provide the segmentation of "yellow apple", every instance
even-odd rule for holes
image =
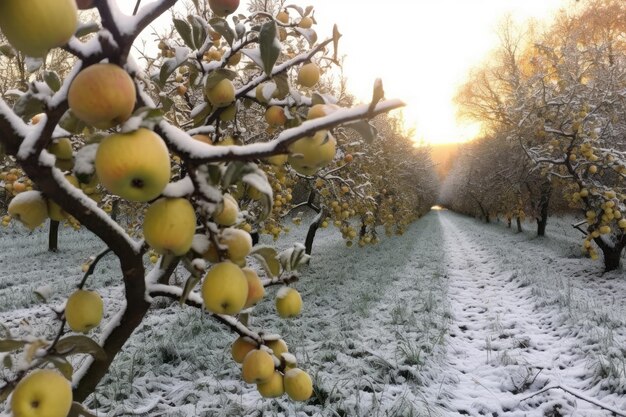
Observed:
[[[227,228],[222,231],[220,237],[220,243],[227,247],[226,252],[229,259],[236,264],[241,264],[252,249],[252,239],[249,233],[245,232],[244,230],[233,228]]]
[[[288,347],[286,343],[283,339],[278,339],[274,340],[270,340],[265,342],[266,346],[270,348],[275,356],[280,359],[283,353],[288,353]]]
[[[133,81],[129,74],[122,68],[114,64],[102,63],[90,66],[82,70],[73,80],[68,91],[68,104],[74,115],[84,122],[99,129],[108,129],[126,121],[132,114],[136,101],[136,89]]]
[[[66,44],[74,34],[78,24],[77,10],[75,0],[58,0],[54,1],[46,0],[2,0],[0,4],[0,29],[9,42],[13,47],[27,55],[35,57],[43,57],[49,50]]]
[[[214,144],[211,137],[207,135],[201,134],[196,134],[198,135],[193,135],[192,138],[196,140],[207,144],[212,145]]]
[[[273,105],[266,109],[265,115],[265,119],[268,124],[272,127],[277,127],[282,126],[286,123],[287,119],[285,112],[283,108],[279,106]]]
[[[255,349],[251,351],[246,355],[242,364],[242,376],[244,381],[248,383],[255,383],[257,384],[269,380],[272,376],[275,369],[275,365],[273,357],[267,351]]]
[[[206,274],[202,287],[202,295],[205,308],[210,311],[217,314],[227,314],[232,315],[241,311],[246,303],[248,292],[248,284],[244,272],[236,265],[230,262],[221,262],[213,266]]]
[[[626,229],[626,219],[621,219],[620,221],[619,219],[618,226],[621,227],[619,228]]]
[[[265,161],[273,165],[277,166],[281,166],[288,162],[288,155],[284,154],[278,154],[280,155],[275,155],[265,158]]]
[[[312,396],[313,390],[313,385],[310,376],[304,371],[298,368],[294,368],[286,371],[284,377],[284,387],[285,391],[292,400],[299,401],[306,401]]]
[[[276,370],[273,374],[267,381],[258,383],[257,388],[258,392],[265,398],[275,398],[279,397],[284,394],[285,390],[284,391],[283,374]]]
[[[237,202],[233,197],[228,194],[224,194],[224,195],[221,207],[217,212],[213,213],[213,220],[218,224],[224,226],[230,226],[234,225],[237,221],[238,217],[239,209]]]
[[[209,0],[209,6],[215,15],[222,17],[227,16],[235,12],[239,6],[240,0]]]
[[[212,106],[217,107],[226,107],[232,104],[235,99],[235,88],[231,80],[225,78],[220,81],[214,85],[205,87],[205,94],[208,100]]]
[[[96,173],[102,185],[110,192],[128,200],[142,202],[149,201],[159,196],[169,181],[171,173],[170,159],[168,150],[162,139],[156,133],[144,128],[128,133],[113,134],[102,140],[96,152],[95,165]]]
[[[238,337],[231,347],[231,354],[234,361],[241,364],[244,361],[245,357],[249,352],[258,348],[258,345],[250,339],[243,337]]]
[[[246,277],[248,285],[248,296],[244,308],[248,308],[254,305],[264,297],[265,293],[265,289],[262,282],[259,277],[255,270],[248,268],[242,268],[243,271]]]
[[[29,190],[20,193],[12,199],[8,206],[8,214],[22,223],[31,231],[42,224],[48,217],[48,211],[46,199],[43,196],[39,191]]]
[[[48,152],[49,152],[56,156],[57,159],[70,160],[73,158],[73,151],[71,142],[69,138],[61,138],[54,141],[47,147]]]
[[[282,287],[278,292],[276,298],[276,308],[278,313],[280,317],[285,318],[295,317],[295,316],[299,315],[302,309],[302,299],[298,291],[292,288],[288,287]]]
[[[285,10],[280,10],[276,16],[276,20],[284,24],[288,24],[289,22],[289,15],[287,11]]]
[[[299,84],[305,87],[312,87],[316,85],[319,80],[320,76],[320,68],[314,63],[307,63],[302,66],[298,71],[297,80]]]
[[[81,290],[77,290],[68,298],[65,310],[65,316],[68,324],[71,329],[76,332],[87,332],[97,326],[98,326],[103,316],[103,303],[102,299],[98,293],[94,291]]]
[[[311,28],[313,24],[313,22],[312,18],[306,16],[302,18],[301,19],[298,25],[300,28],[307,29]]]
[[[307,114],[307,119],[309,120],[317,118],[326,116],[332,113],[340,108],[339,106],[332,104],[316,104],[310,108]]]
[[[271,98],[276,98],[278,94],[278,90],[276,84],[272,82],[269,82],[258,85],[255,90],[255,96],[258,101],[263,104],[267,104]]]
[[[191,247],[196,226],[196,216],[195,211],[191,203],[186,198],[161,198],[150,205],[146,212],[143,223],[143,233],[146,241],[154,251],[160,254],[171,253],[177,256],[181,256],[188,252]]]
[[[298,140],[289,146],[290,154],[288,160],[291,166],[298,172],[304,175],[312,175],[320,168],[329,164],[334,158],[336,151],[336,140],[327,130],[317,131],[313,137],[306,137]]]
[[[73,400],[73,396],[71,383],[64,377],[60,374],[54,371],[45,369],[46,370],[35,370],[19,382],[12,394],[11,403],[12,417],[67,417],[71,408]]]

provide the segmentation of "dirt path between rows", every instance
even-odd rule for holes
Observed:
[[[557,310],[548,306],[538,307],[532,292],[532,288],[512,265],[533,262],[531,255],[526,260],[523,253],[507,250],[505,236],[489,230],[473,231],[468,220],[448,212],[440,212],[439,217],[442,226],[447,272],[449,280],[448,298],[453,317],[443,380],[449,398],[440,398],[441,406],[448,410],[447,416],[491,416],[495,417],[530,416],[609,416],[613,414],[557,389],[525,399],[545,388],[557,384],[567,387],[577,388],[587,371],[584,359],[574,353],[577,340],[569,336],[556,325]]]

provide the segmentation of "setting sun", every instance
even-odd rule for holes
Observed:
[[[375,78],[382,77],[387,96],[401,98],[408,104],[403,113],[408,128],[416,128],[414,140],[435,143],[445,143],[471,140],[479,133],[480,126],[463,124],[456,120],[456,111],[453,100],[457,87],[464,81],[469,69],[483,60],[488,51],[497,45],[496,29],[500,20],[509,13],[517,22],[532,18],[540,20],[548,18],[556,11],[571,4],[571,0],[493,0],[471,1],[464,0],[418,1],[412,2],[397,0],[386,1],[383,6],[349,0],[335,1],[327,0],[309,1],[297,0],[299,5],[314,4],[316,8],[315,15],[320,23],[319,34],[322,39],[330,33],[330,24],[336,22],[343,36],[340,45],[340,53],[346,55],[344,71],[348,79],[348,87],[359,99],[366,100],[371,96],[371,88]]]

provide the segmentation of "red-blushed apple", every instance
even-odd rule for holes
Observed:
[[[126,121],[132,114],[136,101],[136,89],[133,81],[129,74],[122,68],[116,65],[107,63],[100,63],[85,68],[75,77],[70,86],[68,94],[68,104],[74,115],[87,124],[100,129],[108,129]]]

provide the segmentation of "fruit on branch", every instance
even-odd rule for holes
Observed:
[[[320,68],[314,63],[307,63],[302,66],[298,71],[297,80],[300,85],[311,88],[319,81],[320,77]]]
[[[246,302],[248,294],[248,284],[244,273],[240,267],[230,262],[222,262],[213,266],[206,274],[201,290],[205,308],[209,311],[218,314],[225,314],[232,315],[240,312],[243,308]]]
[[[126,121],[132,114],[136,101],[136,89],[133,81],[129,74],[122,68],[116,65],[107,63],[100,63],[85,68],[75,77],[70,86],[68,93],[68,104],[74,115],[87,124],[100,129],[108,129]]]
[[[283,377],[282,373],[277,370],[275,370],[271,377],[267,380],[263,382],[257,383],[257,389],[260,394],[265,398],[276,398],[281,396],[285,393],[284,386]]]
[[[276,299],[276,310],[280,317],[285,318],[290,318],[299,315],[302,309],[302,299],[300,293],[295,289],[288,287],[283,287],[277,292]]]
[[[299,401],[305,401],[309,399],[313,392],[313,387],[311,378],[304,370],[297,368],[286,370],[284,377],[284,385],[285,391],[292,400]]]
[[[103,315],[103,300],[97,292],[85,290],[77,290],[68,298],[65,310],[65,316],[68,324],[71,329],[76,332],[81,332],[85,333],[99,325]]]
[[[284,154],[278,154],[280,155],[275,155],[265,158],[265,161],[275,166],[281,166],[288,162],[288,155]]]
[[[298,24],[298,27],[305,29],[308,29],[312,27],[313,23],[314,23],[312,18],[307,16],[304,17],[303,16]]]
[[[205,94],[208,100],[212,106],[217,107],[226,107],[233,103],[235,99],[235,88],[231,80],[225,78],[213,85],[208,83],[205,86]]]
[[[239,210],[238,204],[236,200],[229,194],[224,194],[222,203],[221,208],[217,212],[213,213],[213,220],[218,224],[224,226],[230,226],[234,225],[237,221]]]
[[[207,135],[201,134],[196,134],[198,135],[193,135],[192,138],[198,141],[205,143],[209,145],[213,145],[214,144],[211,137]]]
[[[186,198],[161,198],[150,205],[145,214],[143,225],[143,234],[146,241],[154,251],[160,254],[170,253],[177,256],[181,256],[188,252],[191,247],[196,226],[196,216],[195,211],[191,203]]]
[[[273,375],[275,367],[274,359],[267,351],[256,349],[251,351],[246,355],[242,364],[242,376],[244,381],[248,383],[261,383],[269,380]]]
[[[328,131],[323,130],[315,133],[314,137],[306,137],[298,140],[289,146],[290,153],[288,161],[293,168],[299,173],[303,175],[313,175],[318,169],[327,165],[333,160],[336,152],[336,140]]]
[[[11,403],[11,409],[13,417],[65,417],[69,414],[73,400],[72,388],[71,384],[67,379],[57,372],[45,369],[47,370],[35,370],[19,382],[12,394]]]
[[[283,339],[277,339],[275,340],[270,340],[265,342],[266,346],[270,348],[275,356],[280,359],[283,353],[287,353],[288,351],[288,347],[286,343]]]
[[[62,221],[68,218],[68,214],[52,199],[47,199],[48,209],[48,215],[52,220],[57,221]],[[65,176],[66,180],[76,188],[80,188],[79,181],[74,175],[69,174]]]
[[[222,231],[220,238],[220,244],[226,246],[226,252],[227,256],[233,263],[240,264],[245,264],[245,257],[248,255],[252,248],[252,239],[249,233],[243,230],[234,228],[227,228]]]
[[[258,101],[263,104],[267,104],[271,98],[277,98],[279,92],[277,87],[274,82],[267,82],[257,86],[255,90],[255,96]]]
[[[149,201],[159,196],[169,181],[171,173],[171,167],[168,149],[162,139],[155,133],[145,128],[141,128],[133,132],[113,134],[102,140],[96,152],[95,165],[96,173],[102,185],[110,192],[130,201],[144,202]]]
[[[71,142],[69,138],[61,138],[54,141],[47,147],[47,151],[56,156],[57,159],[70,160],[73,158],[73,151]]]
[[[231,347],[231,354],[234,361],[241,364],[244,361],[245,357],[249,352],[258,348],[258,345],[250,339],[245,337],[238,337]]]
[[[287,11],[286,10],[282,10],[278,12],[276,16],[276,20],[284,24],[288,24],[289,22],[289,15]]]
[[[215,15],[220,17],[224,17],[229,15],[235,12],[239,6],[241,0],[209,0],[209,6]]]
[[[24,54],[35,57],[43,57],[49,50],[66,44],[74,34],[78,24],[77,10],[75,0],[58,0],[54,1],[46,0],[3,0],[0,4],[0,29],[12,46]]]
[[[8,206],[8,214],[22,223],[31,231],[42,224],[48,217],[48,212],[47,203],[41,192],[33,190],[20,193],[12,199]]]
[[[326,116],[341,108],[337,105],[333,104],[314,104],[309,110],[307,114],[307,119],[309,120],[318,118]]]
[[[248,294],[244,308],[248,308],[254,305],[264,297],[265,293],[265,289],[262,282],[259,277],[255,270],[248,268],[242,268],[244,273],[248,284]]]
[[[273,105],[266,109],[265,115],[265,119],[268,124],[272,127],[278,127],[282,126],[286,123],[287,119],[285,112],[283,108],[279,106]]]

